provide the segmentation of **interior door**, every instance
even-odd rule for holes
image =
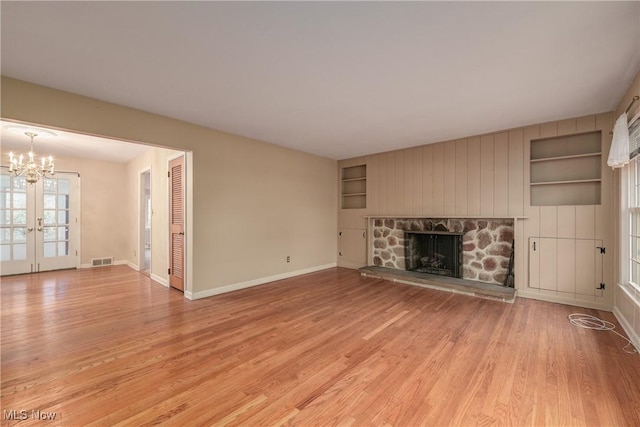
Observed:
[[[182,291],[184,290],[184,234],[185,226],[184,222],[185,180],[185,166],[184,156],[169,161],[169,218],[170,228],[169,233],[170,251],[169,282],[172,287]]]
[[[4,169],[0,177],[1,182],[0,187],[0,249],[1,275],[7,275],[33,272],[35,256],[35,235],[34,231],[35,209],[26,209],[35,205],[35,187],[27,185],[25,178],[11,176]]]
[[[27,185],[24,177],[14,177],[3,171],[1,176],[0,195],[0,216],[1,234],[0,243],[2,275],[27,273],[72,268],[77,267],[78,255],[79,229],[78,218],[79,208],[77,176],[71,174],[57,175],[52,178],[43,178],[33,185]]]

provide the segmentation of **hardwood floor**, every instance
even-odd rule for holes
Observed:
[[[185,300],[181,293],[163,287],[127,267],[115,266],[77,271],[65,271],[2,278],[1,288],[2,364],[1,393],[4,426],[18,423],[7,419],[8,411],[27,411],[28,419],[19,423],[74,426],[103,425],[297,425],[304,426],[353,425],[432,426],[455,425],[545,425],[640,426],[640,356],[623,353],[624,341],[612,333],[577,329],[568,323],[567,314],[584,311],[615,322],[613,314],[519,298],[512,304],[425,289],[360,276],[356,270],[333,269],[196,301]],[[55,420],[45,422],[32,420],[32,410],[55,413]]]

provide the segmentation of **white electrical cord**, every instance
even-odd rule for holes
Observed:
[[[611,331],[628,342],[628,343],[623,349],[626,353],[633,354],[638,353],[638,350],[633,346],[631,341],[626,337],[614,330],[615,326],[614,324],[591,315],[580,313],[573,313],[568,316],[570,323],[574,326],[587,329],[602,331]]]

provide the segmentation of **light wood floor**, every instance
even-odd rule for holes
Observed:
[[[640,356],[623,353],[624,342],[612,333],[576,329],[567,322],[567,314],[584,311],[614,322],[612,314],[524,299],[509,304],[360,277],[356,270],[334,269],[197,301],[187,301],[179,292],[162,287],[123,265],[90,270],[57,272],[3,278],[1,286],[2,410],[38,410],[57,413],[54,421],[36,424],[75,426],[100,425],[295,425],[308,426],[387,425],[398,426],[433,425],[640,426]],[[33,419],[18,424],[31,425]]]

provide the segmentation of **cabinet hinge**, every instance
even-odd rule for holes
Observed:
[[[170,171],[168,171],[167,174],[168,178],[170,178]]]
[[[597,247],[595,248],[599,249],[601,254],[605,254],[606,252],[606,248],[604,247]]]
[[[603,290],[604,290],[606,286],[605,283],[600,283],[599,287],[596,289]]]
[[[168,272],[169,276],[171,274],[171,270],[169,267]]]

